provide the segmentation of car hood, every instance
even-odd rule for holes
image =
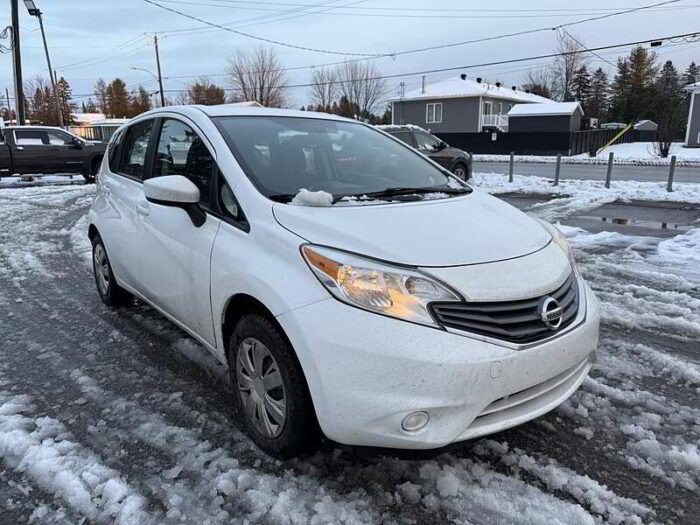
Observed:
[[[274,215],[279,224],[310,242],[340,249],[396,263],[424,267],[437,267],[476,264],[511,259],[538,251],[550,242],[551,237],[535,220],[506,203],[485,193],[476,190],[468,195],[443,199],[380,205],[315,207],[275,204],[273,208]]]

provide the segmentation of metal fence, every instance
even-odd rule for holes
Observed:
[[[96,141],[107,142],[115,132],[119,129],[120,125],[100,125],[98,126],[69,126],[67,130],[87,140]]]

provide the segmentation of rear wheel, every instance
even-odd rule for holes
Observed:
[[[303,373],[290,345],[278,327],[265,317],[257,314],[250,314],[242,317],[234,329],[228,348],[229,371],[234,391],[234,404],[238,413],[242,416],[245,428],[252,439],[262,450],[274,457],[287,458],[313,451],[319,443],[320,432],[311,400]]]
[[[133,296],[117,284],[103,242],[99,235],[96,235],[92,241],[93,251],[93,255],[92,260],[95,280],[99,296],[103,303],[113,307],[129,305],[133,300]]]
[[[464,181],[467,181],[469,177],[468,169],[465,163],[459,162],[454,166],[452,171],[455,176]]]
[[[89,183],[94,183],[101,164],[101,158],[97,158],[92,160],[89,172],[83,174],[84,179]]]

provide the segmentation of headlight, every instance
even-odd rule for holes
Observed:
[[[301,251],[306,261],[316,276],[332,295],[341,301],[369,311],[417,323],[434,326],[439,326],[433,319],[427,308],[429,303],[435,301],[461,301],[460,297],[442,284],[415,270],[390,265],[332,249],[309,245],[303,245]]]
[[[540,219],[537,219],[550,234],[554,243],[558,245],[561,250],[567,255],[573,271],[578,272],[578,271],[571,247],[565,235],[555,226],[547,222]]]

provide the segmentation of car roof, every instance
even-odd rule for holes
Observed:
[[[138,117],[150,116],[154,117],[162,113],[174,112],[188,116],[193,116],[195,112],[200,112],[205,114],[210,117],[243,116],[290,117],[331,120],[358,123],[359,121],[325,113],[274,108],[256,107],[250,107],[233,104],[225,104],[212,106],[196,105],[168,106],[155,109],[141,115]]]
[[[9,126],[5,126],[4,129],[21,130],[50,130],[67,131],[59,127],[53,126],[29,125],[23,125],[19,126],[15,125],[11,125]]]

